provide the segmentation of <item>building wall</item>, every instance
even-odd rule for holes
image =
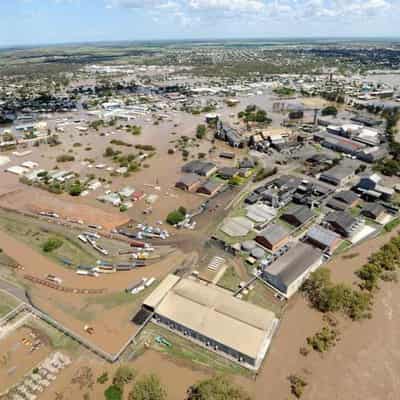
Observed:
[[[198,344],[223,354],[241,363],[256,367],[256,360],[229,347],[222,344],[211,338],[205,336],[189,328],[179,324],[163,316],[156,313],[154,317],[158,323],[165,325],[169,329],[196,341]]]
[[[331,246],[327,246],[319,241],[318,239],[314,238],[307,237],[307,241],[322,250],[328,249],[332,252],[333,250],[337,248],[340,242],[340,239],[335,240],[333,244]]]
[[[274,252],[279,249],[287,243],[289,239],[288,237],[283,238],[282,240],[274,244],[272,244],[266,240],[263,236],[257,236],[255,240],[256,240],[256,242],[260,244],[267,249],[272,250],[270,251]]]
[[[293,282],[288,286],[286,294],[288,298],[289,298],[295,294],[299,289],[301,286],[311,273],[315,271],[322,263],[322,259],[321,257],[318,261],[313,264],[301,275]]]
[[[316,270],[322,263],[322,256],[316,262],[311,265],[295,280],[288,286],[279,279],[279,277],[268,273],[267,271],[264,271],[262,277],[280,292],[284,294],[288,299],[292,296],[298,291],[300,287],[307,278],[309,274]]]

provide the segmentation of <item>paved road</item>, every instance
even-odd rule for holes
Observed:
[[[8,293],[15,297],[21,301],[27,303],[27,304],[31,304],[29,299],[26,295],[26,293],[24,289],[12,283],[2,279],[0,279],[0,290],[3,290]]]

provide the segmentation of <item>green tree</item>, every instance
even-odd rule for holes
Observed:
[[[42,250],[47,253],[49,253],[59,248],[63,245],[63,241],[57,238],[49,238],[42,246]]]
[[[196,133],[196,137],[199,139],[203,139],[205,137],[206,133],[206,126],[203,124],[201,124],[197,126]]]
[[[133,381],[134,380],[137,372],[128,366],[124,365],[121,365],[116,371],[113,380],[113,384],[119,387],[123,387],[124,385],[129,383]]]
[[[218,376],[202,381],[194,385],[189,389],[188,400],[250,400],[249,395],[239,387],[235,385],[229,380],[225,377],[221,376]]]
[[[166,221],[171,225],[175,225],[181,222],[185,219],[185,215],[178,210],[175,210],[168,214]]]
[[[104,395],[106,400],[122,400],[123,391],[120,386],[115,385],[111,385],[105,390]]]
[[[165,400],[167,397],[167,393],[165,388],[162,384],[157,376],[153,374],[151,374],[141,378],[141,379],[136,382],[131,391],[128,398],[130,400]]]
[[[83,188],[80,182],[81,181],[76,181],[70,186],[69,191],[69,193],[70,195],[75,197],[80,196],[81,192],[82,194]]]
[[[323,109],[322,108],[321,115],[324,116],[336,116],[338,112],[337,108],[333,106],[328,106]]]

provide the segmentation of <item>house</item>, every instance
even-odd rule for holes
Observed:
[[[197,193],[206,194],[204,195],[210,196],[214,196],[220,190],[223,185],[223,184],[218,182],[214,182],[210,180],[209,180],[200,185],[202,186],[200,186],[197,190]]]
[[[299,206],[291,209],[287,211],[283,214],[281,218],[285,221],[289,223],[291,225],[298,227],[303,225],[310,221],[315,215],[308,206]]]
[[[342,203],[348,207],[352,208],[356,206],[360,201],[360,200],[359,196],[352,191],[341,191],[334,194],[333,199],[337,201]]]
[[[261,278],[281,293],[287,298],[290,298],[300,287],[307,278],[311,272],[315,271],[322,263],[322,252],[306,243],[299,242],[292,248],[274,262],[265,268],[261,275]]]
[[[385,209],[381,204],[377,203],[369,203],[365,205],[361,211],[361,215],[374,220],[378,220],[382,218],[386,213]]]
[[[273,252],[277,251],[281,247],[288,243],[290,237],[289,232],[286,228],[281,225],[274,224],[269,226],[260,233],[255,239],[256,242],[265,248]]]
[[[236,168],[232,167],[223,167],[219,169],[218,170],[218,176],[222,178],[223,179],[230,179],[237,176],[239,172],[240,171]]]
[[[324,220],[325,223],[330,229],[344,237],[350,237],[360,226],[360,225],[356,218],[352,217],[351,215],[344,211],[337,211],[328,214]]]
[[[319,225],[315,225],[309,229],[306,235],[306,241],[319,248],[322,250],[327,251],[331,253],[337,248],[341,241],[341,239],[339,235]]]
[[[245,158],[239,162],[239,168],[242,169],[253,169],[255,166],[255,162],[252,160],[248,158]]]
[[[215,173],[217,169],[216,165],[210,162],[207,162],[198,160],[194,160],[185,164],[181,169],[183,173],[192,174],[196,174],[200,176],[208,177]]]
[[[193,191],[197,189],[200,185],[201,184],[201,180],[198,175],[194,174],[185,174],[181,176],[181,178],[176,182],[175,187],[176,187],[185,191]]]

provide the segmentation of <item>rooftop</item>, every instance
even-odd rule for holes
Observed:
[[[285,238],[289,235],[289,231],[284,227],[281,225],[275,224],[269,226],[264,230],[262,231],[260,235],[264,237],[269,243],[274,244],[279,242]]]
[[[313,225],[315,226],[311,227],[307,234],[307,237],[312,240],[314,240],[328,247],[330,247],[338,240],[340,240],[340,236],[333,232],[323,227],[318,225]]]
[[[270,275],[278,277],[281,282],[288,286],[292,283],[312,265],[316,263],[321,257],[321,251],[307,244],[299,242],[276,261],[266,268],[266,272]]]
[[[235,298],[228,292],[214,286],[209,286],[187,279],[183,279],[170,290],[156,310],[157,313],[188,328],[253,358],[257,359],[260,351],[275,323],[275,313]]]

